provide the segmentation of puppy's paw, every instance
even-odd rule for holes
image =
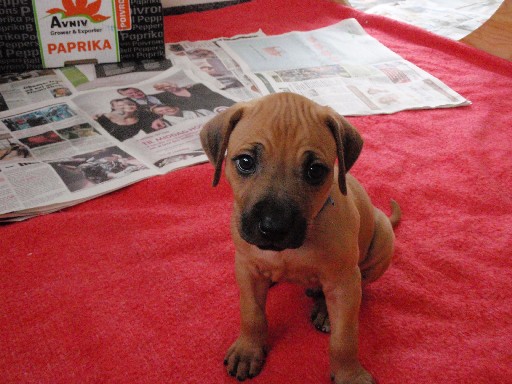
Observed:
[[[336,384],[376,384],[375,380],[370,373],[360,366],[355,372],[351,371],[347,372],[346,370],[341,370],[334,375],[331,375],[331,380]]]
[[[305,293],[310,297],[313,298],[314,302],[313,308],[311,312],[311,320],[316,329],[322,332],[326,333],[330,333],[330,324],[325,298],[321,290],[317,291],[309,290]]]
[[[243,338],[244,337],[239,337],[227,351],[224,361],[228,374],[234,377],[239,381],[243,381],[248,378],[252,378],[258,375],[263,367],[267,354],[267,347]]]

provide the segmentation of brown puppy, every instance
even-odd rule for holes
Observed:
[[[373,281],[383,274],[390,262],[394,247],[393,224],[400,219],[399,206],[393,202],[393,213],[390,219],[373,206],[361,185],[347,173],[358,157],[362,148],[362,139],[354,127],[330,108],[321,106],[301,96],[290,93],[278,93],[245,103],[238,103],[209,121],[201,131],[202,145],[215,169],[214,186],[218,183],[227,149],[225,172],[234,194],[234,205],[231,228],[236,250],[235,261],[236,276],[240,291],[241,329],[239,337],[229,349],[225,358],[228,372],[240,380],[256,376],[263,367],[267,351],[267,325],[265,306],[268,289],[272,282],[286,280],[321,289],[323,294],[317,295],[316,326],[323,329],[328,312],[330,320],[330,359],[332,376],[336,383],[373,383],[373,378],[358,362],[358,315],[361,298],[361,284]]]

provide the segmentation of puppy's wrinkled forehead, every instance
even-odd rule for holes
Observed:
[[[321,106],[298,94],[280,93],[263,97],[255,101],[237,103],[213,118],[204,125],[200,133],[201,144],[210,161],[215,167],[213,186],[217,185],[220,179],[226,151],[228,152],[229,166],[241,156],[245,156],[245,167],[254,166],[252,155],[258,150],[264,154],[268,153],[273,165],[289,167],[309,164],[320,162],[324,169],[329,169],[337,157],[339,163],[338,172],[338,181],[342,194],[347,194],[345,173],[349,171],[361,152],[363,141],[355,127],[329,107]],[[262,159],[256,156],[257,163]],[[241,171],[248,173],[249,169]]]
[[[276,94],[266,98],[265,102],[257,101],[246,108],[230,139],[229,150],[237,152],[252,146],[269,153],[294,151],[299,153],[306,151],[311,151],[329,158],[335,151],[335,144],[327,126],[325,108],[314,103],[305,98],[289,94]]]

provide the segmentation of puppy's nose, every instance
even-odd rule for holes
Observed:
[[[307,227],[307,222],[297,204],[291,200],[280,200],[270,197],[259,201],[247,211],[243,212],[240,223],[239,233],[243,239],[249,243],[254,245],[263,250],[268,250],[281,251],[288,248],[299,248],[303,243],[305,238]]]
[[[287,235],[290,228],[290,221],[280,217],[264,216],[258,224],[258,229],[262,237],[267,240],[275,242],[283,240]]]

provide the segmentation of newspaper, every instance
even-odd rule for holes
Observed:
[[[248,35],[241,35],[226,39],[225,38],[205,41],[198,41],[194,42],[186,41],[166,45],[166,56],[174,65],[193,70],[198,76],[206,81],[215,83],[220,89],[224,90],[237,99],[248,100],[261,95],[258,89],[244,72],[238,63],[220,46],[220,42],[225,41],[243,41],[250,38],[263,36],[265,35],[261,31]]]
[[[72,89],[64,79],[61,79],[55,71],[50,69],[41,69],[20,73],[10,73],[0,74],[0,112],[24,106],[28,104],[46,100],[50,100],[70,96],[72,93]]]
[[[108,67],[72,67],[61,70],[17,75],[13,74],[0,85],[0,95],[11,101],[9,92],[18,91],[25,99],[16,103],[11,102],[0,114],[0,222],[14,221],[58,210],[93,198],[147,178],[208,160],[201,147],[198,133],[203,125],[213,116],[237,102],[272,92],[292,91],[303,94],[322,104],[328,104],[344,115],[387,113],[406,109],[452,107],[470,103],[438,80],[400,57],[366,34],[356,20],[348,20],[329,27],[309,32],[299,32],[267,37],[260,33],[228,40],[185,42],[168,45],[166,62],[147,63],[143,71],[134,69],[135,65],[125,63]],[[200,68],[205,62],[223,70],[221,77]],[[57,97],[52,90],[66,87],[68,91]],[[85,90],[79,85],[94,83],[94,89]],[[143,79],[133,83],[129,79]]]
[[[218,43],[237,60],[250,79],[265,93],[289,91],[299,93],[323,105],[329,105],[342,115],[364,115],[393,113],[406,109],[438,108],[468,105],[468,101],[437,79],[401,57],[367,34],[355,19],[346,19],[334,25],[309,32],[293,32],[281,35],[253,38],[242,41],[225,41]]]
[[[30,104],[28,108],[19,108],[13,113],[0,113],[0,221],[11,221],[49,212],[90,199],[149,177],[208,160],[201,148],[198,134],[203,124],[213,116],[235,103],[227,94],[206,83],[200,81],[192,72],[178,68],[172,68],[147,81],[121,88],[104,88],[100,90],[80,93],[58,103],[42,102]]]
[[[126,61],[118,63],[113,63],[94,65],[78,65],[64,68],[59,70],[78,91],[89,90],[107,86],[120,86],[143,81],[158,75],[165,70],[174,66],[192,70],[199,78],[212,83],[239,99],[251,99],[258,95],[258,91],[243,72],[235,61],[230,58],[218,44],[219,40],[227,40],[227,37],[213,40],[191,42],[185,41],[178,43],[169,43],[165,45],[166,58],[161,60]],[[231,37],[229,40],[235,40],[265,35],[260,31],[255,33]]]

